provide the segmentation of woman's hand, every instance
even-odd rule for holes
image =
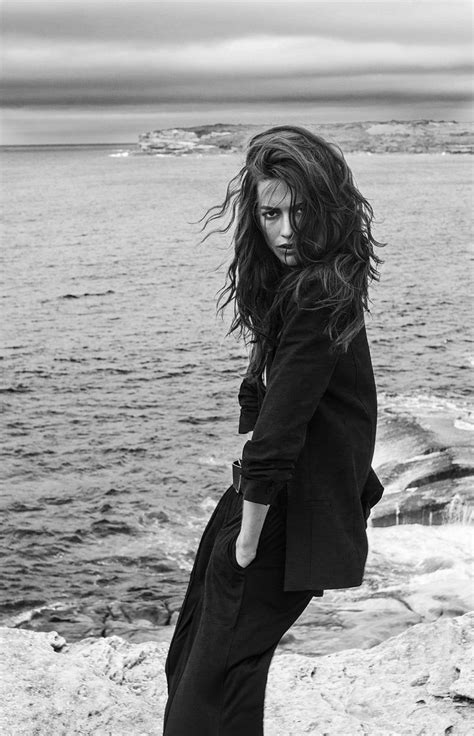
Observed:
[[[242,533],[239,533],[236,541],[235,554],[237,563],[240,567],[245,568],[255,559],[257,551],[257,545],[251,545],[245,544],[242,540]]]
[[[250,564],[256,557],[260,534],[267,514],[270,506],[244,500],[241,528],[236,541],[236,559],[238,564],[243,568]]]

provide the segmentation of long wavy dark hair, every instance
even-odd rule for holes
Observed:
[[[292,297],[304,309],[325,309],[328,316],[326,330],[331,342],[331,350],[346,351],[351,341],[364,324],[364,311],[369,311],[368,283],[379,278],[377,267],[383,262],[374,252],[374,246],[383,246],[372,237],[373,209],[354,184],[352,173],[340,149],[304,128],[293,126],[277,126],[255,135],[248,144],[245,165],[229,183],[223,203],[210,208],[201,219],[203,230],[213,221],[229,216],[229,222],[207,233],[204,240],[213,233],[226,233],[234,225],[233,241],[235,253],[227,272],[225,285],[219,292],[218,313],[233,301],[234,314],[229,333],[237,332],[252,345],[248,376],[258,377],[262,374],[268,353],[277,343],[285,308]],[[257,188],[259,182],[266,179],[283,180],[291,192],[290,219],[298,262],[296,267],[289,267],[281,263],[267,245],[259,222]],[[297,223],[293,211],[296,199],[304,204]]]

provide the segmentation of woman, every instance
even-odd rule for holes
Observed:
[[[255,136],[249,143],[245,165],[229,185],[224,203],[208,212],[206,224],[230,212],[232,221],[218,232],[226,232],[235,222],[235,253],[221,297],[221,309],[233,301],[235,310],[232,328],[251,341],[250,363],[239,393],[241,409],[239,433],[254,432],[244,446],[240,468],[234,468],[234,483],[218,502],[201,540],[167,659],[168,701],[165,713],[164,736],[262,736],[264,699],[269,664],[279,640],[315,596],[323,596],[323,590],[361,585],[367,553],[366,521],[372,507],[380,498],[384,489],[371,467],[376,433],[376,391],[363,316],[368,309],[368,283],[378,278],[375,242],[371,232],[372,208],[355,186],[348,166],[339,150],[305,129],[281,125]]]

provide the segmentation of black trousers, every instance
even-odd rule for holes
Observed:
[[[243,498],[231,486],[220,499],[206,527],[200,542],[184,600],[170,646],[165,666],[168,688],[168,698],[164,719],[164,736],[262,736],[265,692],[269,666],[276,647],[281,638],[307,606],[314,594],[310,591],[283,592],[285,550],[286,497],[282,495],[277,504],[270,507],[261,532],[256,558],[245,568],[239,567],[235,555],[235,544],[241,525]]]

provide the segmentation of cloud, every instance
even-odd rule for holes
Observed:
[[[295,101],[385,102],[396,105],[417,100],[450,100],[465,104],[471,96],[470,68],[472,63],[470,5],[463,2],[324,2],[158,2],[154,0],[75,0],[48,2],[41,0],[3,0],[3,105],[12,107],[31,106],[108,106],[160,104]]]
[[[4,100],[6,104],[28,103],[57,104],[63,99],[69,103],[76,98],[83,104],[97,102],[155,102],[160,95],[167,100],[184,98],[215,99],[220,93],[224,99],[243,99],[245,94],[261,93],[267,98],[280,94],[283,98],[313,95],[330,85],[335,96],[349,93],[354,87],[353,77],[357,77],[357,86],[368,93],[385,89],[390,75],[390,86],[397,86],[393,76],[399,74],[399,89],[407,89],[407,75],[411,75],[410,87],[418,80],[421,93],[428,83],[423,74],[435,79],[444,72],[452,75],[449,83],[469,96],[469,83],[466,79],[470,63],[470,48],[466,45],[445,46],[429,44],[406,47],[399,43],[375,40],[369,43],[315,36],[267,36],[221,40],[209,43],[164,44],[160,46],[110,42],[105,45],[96,41],[63,41],[53,44],[37,38],[33,43],[19,37],[4,53]]]
[[[376,39],[398,41],[404,44],[469,42],[471,38],[470,22],[472,10],[469,2],[437,2],[418,0],[414,2],[376,0],[363,2],[334,0],[330,2],[270,1],[255,2],[216,0],[212,2],[192,2],[144,0],[73,0],[50,2],[43,0],[3,0],[3,31],[6,36],[12,33],[49,40],[80,40],[117,41],[143,43],[151,42],[176,44],[259,35],[319,35],[363,41]]]
[[[138,74],[195,74],[220,75],[240,73],[251,76],[261,74],[272,75],[283,71],[307,73],[345,73],[351,70],[363,71],[376,67],[379,71],[416,68],[447,68],[468,65],[471,59],[471,45],[436,45],[428,43],[407,47],[400,43],[375,40],[363,43],[351,40],[327,38],[323,36],[302,35],[298,36],[258,36],[228,39],[211,43],[189,43],[178,45],[172,43],[157,45],[110,42],[105,45],[96,41],[76,41],[51,43],[47,40],[17,37],[3,53],[6,78],[65,79],[87,71],[91,80],[108,72],[112,79],[115,74],[129,73],[132,77]]]

